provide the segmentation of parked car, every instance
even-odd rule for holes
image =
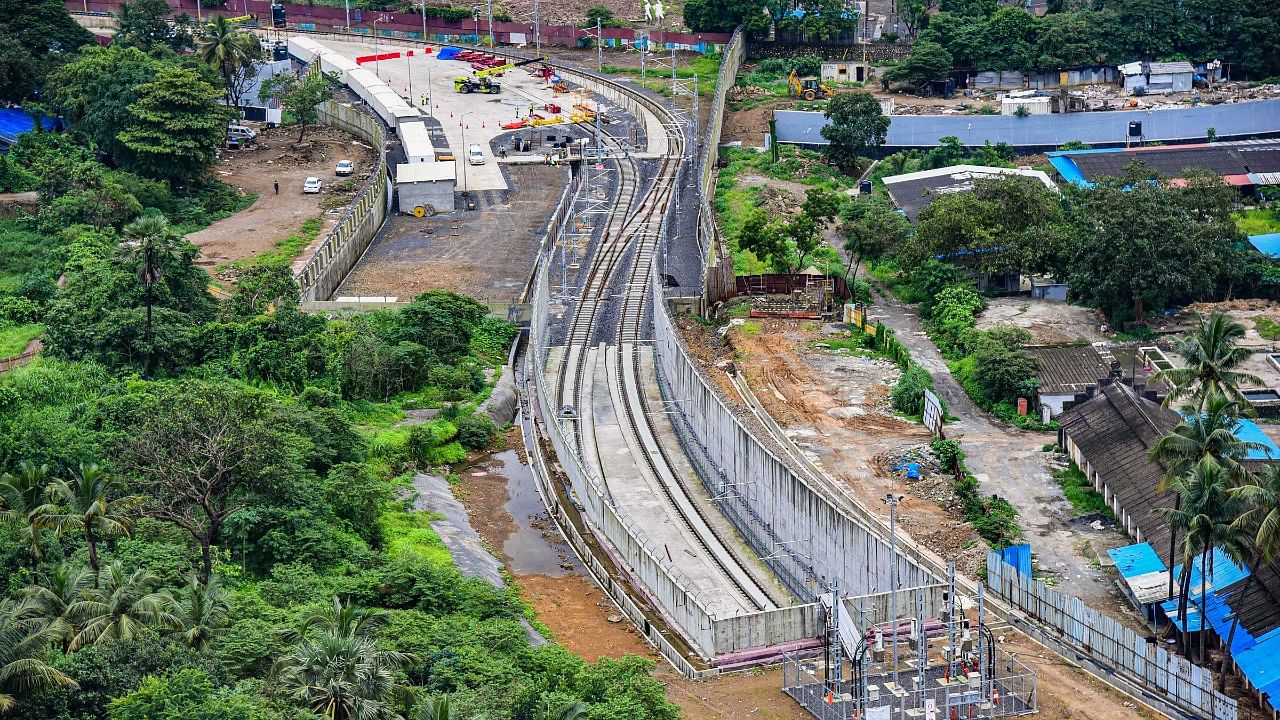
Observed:
[[[342,160],[337,163],[335,170],[335,174],[338,176],[351,176],[354,172],[354,163],[350,160]]]
[[[320,178],[316,177],[309,177],[304,181],[303,190],[304,193],[320,193],[322,188],[322,182]]]
[[[256,131],[247,126],[232,123],[228,125],[227,130],[229,140],[235,143],[244,143],[252,141],[256,138]]]
[[[467,155],[469,164],[474,165],[482,165],[486,163],[486,159],[483,151],[480,145],[476,144],[470,144]]]

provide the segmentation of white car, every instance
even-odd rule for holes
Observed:
[[[476,144],[470,144],[467,155],[469,164],[474,165],[482,165],[486,163],[486,158],[480,145]]]
[[[335,174],[338,176],[351,176],[354,172],[354,163],[350,160],[342,160],[337,163],[335,170]]]
[[[309,177],[304,181],[303,190],[304,193],[320,193],[322,188],[322,182],[320,178],[316,177]]]

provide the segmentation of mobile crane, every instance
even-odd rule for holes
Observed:
[[[491,80],[490,76],[499,75],[514,68],[538,62],[544,62],[545,58],[540,57],[516,62],[510,62],[490,68],[474,71],[472,76],[455,77],[454,84],[456,92],[467,93],[498,94],[501,90],[500,84]]]

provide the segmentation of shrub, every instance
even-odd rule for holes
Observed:
[[[792,58],[790,64],[791,68],[800,76],[814,76],[820,73],[823,60],[820,56],[810,54],[797,56]]]
[[[928,372],[918,365],[911,365],[902,374],[892,390],[891,399],[892,406],[898,411],[908,415],[921,415],[923,411],[923,390],[933,388],[933,381]]]
[[[957,441],[942,439],[936,439],[931,442],[931,451],[945,472],[954,472],[961,467],[964,459],[964,453]]]
[[[756,72],[777,75],[783,75],[789,72],[790,64],[787,60],[780,58],[768,58],[758,63],[756,67]]]
[[[475,451],[483,450],[491,444],[497,435],[497,429],[487,415],[476,413],[463,418],[457,423],[458,431],[458,440],[465,449]]]

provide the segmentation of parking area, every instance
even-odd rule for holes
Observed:
[[[454,79],[471,75],[472,68],[469,62],[438,59],[439,46],[431,46],[431,52],[423,52],[423,46],[383,45],[325,38],[322,44],[351,58],[399,51],[401,58],[364,63],[362,67],[373,72],[411,104],[426,110],[438,120],[457,164],[458,190],[483,191],[509,189],[495,156],[496,149],[508,147],[506,142],[493,143],[495,138],[511,131],[501,126],[527,117],[531,109],[547,118],[555,114],[542,109],[549,104],[558,105],[564,117],[573,112],[575,104],[594,105],[589,96],[577,92],[556,93],[539,77],[534,77],[528,69],[538,64],[513,69],[491,79],[502,87],[498,94],[460,93],[454,90]],[[464,159],[471,144],[480,144],[487,159],[483,165],[471,165]],[[539,133],[555,135],[560,126],[550,125],[539,128]],[[413,48],[413,57],[406,55]]]

